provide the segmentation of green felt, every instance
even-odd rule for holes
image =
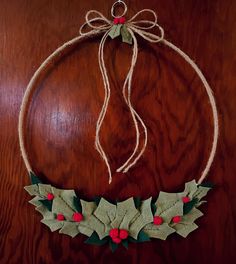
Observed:
[[[152,198],[148,198],[150,199],[145,200],[141,203],[140,210],[140,211],[137,217],[135,217],[135,219],[131,224],[129,227],[129,235],[135,239],[137,239],[138,236],[141,229],[143,229],[147,224],[152,222],[153,220],[153,216],[151,208],[151,202]]]
[[[74,196],[73,199],[73,205],[76,211],[80,213],[82,213],[82,208],[80,200],[78,197]]]
[[[119,36],[120,36],[121,32],[121,29],[122,25],[120,24],[116,24],[118,25],[113,25],[108,35],[113,39]]]
[[[93,232],[91,236],[84,242],[88,244],[99,245],[103,245],[107,243],[109,239],[107,238],[109,237],[107,237],[103,239],[99,239],[98,234],[97,236],[96,232]]]
[[[60,233],[68,235],[72,237],[74,237],[79,233],[78,224],[77,224],[73,222],[65,222],[59,232]]]
[[[67,202],[68,201],[63,200],[62,198],[58,196],[53,199],[52,212],[56,214],[62,214],[68,219],[72,220],[72,218],[74,211]]]
[[[198,202],[199,201],[198,198],[194,198],[189,202],[184,204],[183,207],[183,213],[184,215],[189,213],[194,207]]]
[[[109,231],[113,228],[126,229],[129,234],[129,239],[122,241],[123,246],[128,248],[128,241],[133,242],[140,242],[149,241],[151,237],[165,240],[170,234],[176,232],[184,238],[198,227],[194,222],[204,214],[197,208],[206,201],[200,200],[205,197],[211,188],[209,184],[204,184],[198,185],[194,180],[185,184],[185,188],[183,192],[173,193],[160,192],[157,199],[153,204],[151,197],[142,201],[138,198],[130,198],[124,201],[113,204],[102,198],[98,198],[93,202],[89,202],[79,199],[73,190],[68,190],[58,189],[50,185],[41,183],[37,176],[32,173],[31,176],[33,184],[24,188],[31,195],[36,197],[28,201],[35,206],[37,211],[42,214],[43,218],[41,222],[48,226],[51,231],[61,230],[58,232],[64,234],[74,237],[78,234],[81,233],[89,237],[86,243],[101,245],[110,241],[110,245],[114,251],[118,245],[113,243],[109,237]],[[79,212],[83,214],[83,220],[79,223],[73,221],[72,217],[74,212]],[[153,215],[161,216],[164,222],[160,225],[153,225]],[[180,223],[173,223],[172,218],[177,215],[182,217]],[[56,216],[60,213],[64,215],[65,221],[57,221]],[[190,202],[183,203],[182,198],[186,196],[190,197]],[[48,193],[53,193],[54,199],[50,201],[47,198]]]
[[[132,36],[128,30],[126,26],[127,25],[123,25],[120,30],[120,31],[122,37],[122,41],[125,43],[132,44]]]
[[[41,222],[49,227],[52,232],[53,232],[61,228],[62,228],[63,225],[63,221],[58,221],[54,219],[42,219]]]
[[[24,188],[31,196],[35,195],[39,195],[39,189],[38,185],[34,184],[33,185],[25,186]]]
[[[52,211],[52,203],[54,202],[47,200],[39,200],[39,202],[45,206],[49,211]]]
[[[115,243],[111,240],[110,239],[109,243],[111,251],[114,252],[117,250],[118,246],[119,245]]]
[[[117,203],[116,211],[116,215],[114,219],[111,223],[111,225],[113,228],[117,228],[124,229],[128,230],[131,220],[139,213],[135,206],[135,204],[133,198],[130,198],[122,202]]]
[[[32,185],[35,184],[41,183],[40,179],[31,171],[30,173],[30,177]]]
[[[122,244],[127,250],[128,248],[128,239],[124,239],[126,240],[122,240]]]
[[[149,224],[145,226],[144,231],[149,237],[155,238],[163,240],[167,240],[165,239],[171,234],[175,232],[175,229],[174,229],[167,224],[168,223],[164,223],[160,225]]]

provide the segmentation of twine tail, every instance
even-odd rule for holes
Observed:
[[[99,47],[98,56],[99,62],[99,66],[102,76],[104,85],[105,95],[104,102],[100,113],[97,122],[96,127],[95,146],[96,150],[98,151],[102,158],[104,160],[108,170],[109,176],[109,185],[112,181],[112,178],[110,165],[107,156],[104,151],[101,145],[100,140],[100,130],[107,111],[107,109],[110,97],[110,87],[109,80],[107,74],[107,72],[104,61],[104,45],[106,40],[108,36],[109,31],[107,31],[104,35],[100,43]]]
[[[128,29],[131,35],[134,42],[132,60],[130,69],[123,86],[123,96],[125,100],[125,101],[129,108],[134,122],[136,133],[136,144],[132,154],[131,155],[122,166],[117,169],[117,172],[128,172],[129,169],[136,164],[136,163],[142,155],[145,150],[147,143],[147,129],[143,121],[133,107],[131,101],[131,88],[133,73],[137,61],[138,51],[138,47],[137,40],[132,30]],[[140,152],[131,164],[130,162],[136,154],[139,146],[140,138],[139,126],[138,125],[137,119],[141,124],[144,130],[145,137],[143,146]],[[127,92],[127,97],[126,95],[126,91],[125,89],[126,87],[128,81]]]

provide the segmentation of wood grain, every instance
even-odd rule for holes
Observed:
[[[203,71],[213,89],[219,111],[220,125],[220,139],[216,157],[208,178],[217,186],[208,197],[208,203],[203,208],[205,216],[197,221],[200,228],[185,239],[173,235],[164,242],[156,240],[148,243],[130,245],[129,251],[119,249],[113,255],[107,246],[99,248],[83,244],[85,237],[79,236],[73,239],[51,232],[40,223],[40,216],[28,202],[29,197],[22,188],[30,182],[20,156],[17,133],[17,127],[19,108],[25,88],[31,76],[43,60],[60,45],[78,34],[79,27],[84,21],[84,16],[87,10],[94,9],[101,11],[108,17],[113,1],[102,1],[30,0],[0,0],[0,122],[1,126],[0,133],[0,263],[122,263],[210,263],[234,263],[236,240],[235,222],[236,216],[236,162],[236,124],[235,54],[236,2],[232,0],[220,1],[169,0],[127,1],[130,16],[144,8],[154,9],[158,14],[160,24],[164,27],[167,39],[173,42],[193,58]],[[139,55],[134,77],[132,91],[132,102],[147,125],[149,138],[147,150],[135,167],[126,174],[116,174],[115,169],[122,164],[133,150],[135,138],[135,133],[130,114],[124,102],[121,91],[123,82],[130,62],[131,48],[118,40],[108,41],[106,45],[105,58],[110,77],[112,93],[107,116],[101,130],[101,140],[111,162],[113,173],[113,183],[108,186],[108,175],[105,167],[94,147],[95,124],[103,101],[104,92],[97,59],[99,37],[89,41],[85,41],[78,45],[58,62],[53,69],[44,75],[31,104],[27,127],[27,149],[36,172],[49,182],[63,188],[75,188],[82,198],[90,199],[98,195],[111,199],[124,199],[131,196],[146,198],[157,195],[160,190],[169,191],[180,191],[183,187],[183,183],[194,178],[199,178],[208,158],[212,136],[212,118],[210,108],[204,88],[194,72],[180,57],[161,45],[152,45],[139,38]]]

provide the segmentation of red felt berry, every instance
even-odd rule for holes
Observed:
[[[122,240],[118,237],[113,237],[112,240],[115,244],[119,244],[121,241]]]
[[[54,195],[52,193],[48,193],[47,196],[47,200],[51,201],[52,200],[54,199]]]
[[[118,238],[119,234],[119,232],[118,228],[113,228],[115,229],[111,229],[109,233],[110,237],[113,238]]]
[[[119,24],[119,18],[114,18],[113,22],[115,25]]]
[[[62,221],[66,219],[65,218],[63,214],[57,214],[57,219],[58,221]]]
[[[83,219],[83,215],[81,213],[77,212],[76,211],[73,215],[73,220],[76,222],[81,222]]]
[[[181,216],[175,216],[172,218],[172,222],[175,223],[179,223],[181,220]]]
[[[163,218],[159,216],[154,216],[153,220],[153,224],[156,225],[161,225],[163,222]]]
[[[126,22],[126,18],[124,17],[120,17],[119,19],[119,23],[122,24],[124,24]]]
[[[128,238],[128,231],[124,229],[121,229],[119,232],[119,238],[121,238],[123,240]]]
[[[183,203],[187,203],[190,202],[190,199],[187,195],[186,197],[182,197],[182,199]]]

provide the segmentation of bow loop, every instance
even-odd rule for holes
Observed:
[[[145,30],[145,29],[149,29],[154,28],[157,24],[157,15],[153,10],[149,9],[144,9],[136,13],[129,21],[128,19],[128,24],[131,24],[136,26],[137,28]],[[150,20],[150,19],[137,20],[135,19],[145,13],[148,13],[152,15],[154,19]],[[144,26],[139,26],[137,25],[141,24]]]
[[[83,35],[91,34],[93,32],[100,32],[105,31],[111,28],[112,26],[112,22],[106,18],[103,14],[95,10],[91,10],[89,11],[88,11],[85,17],[86,22],[80,27],[80,34]],[[90,30],[84,32],[84,28],[86,27],[90,27]]]

